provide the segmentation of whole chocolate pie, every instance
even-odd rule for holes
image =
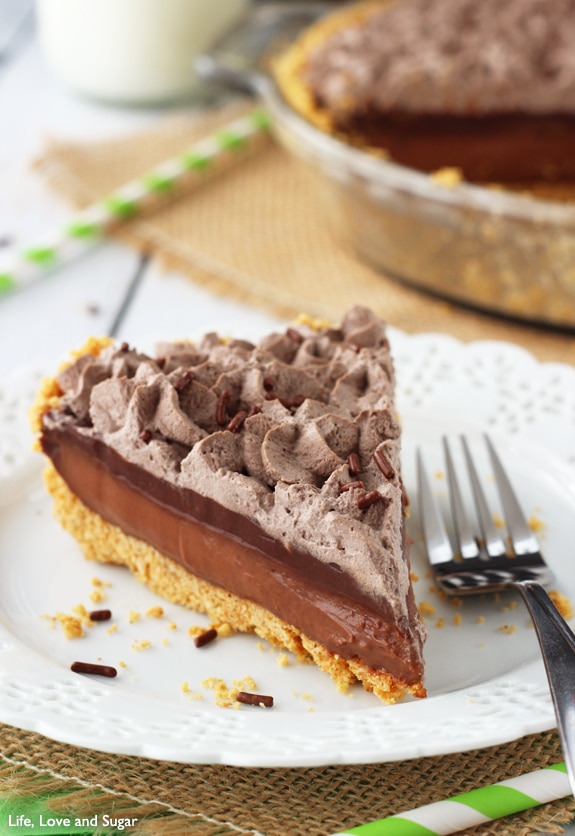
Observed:
[[[35,410],[39,445],[50,461],[45,479],[61,524],[77,539],[88,559],[128,565],[138,578],[169,600],[209,614],[213,621],[256,634],[317,664],[344,689],[357,679],[386,702],[394,702],[406,692],[424,697],[422,651],[425,633],[414,602],[404,521],[406,501],[400,470],[400,432],[393,401],[394,375],[384,323],[365,308],[349,310],[340,328],[302,326],[268,336],[256,345],[240,340],[224,341],[212,332],[197,343],[164,344],[155,358],[105,340],[92,340],[57,377],[44,382]]]
[[[287,100],[316,125],[350,143],[384,153],[396,162],[426,172],[455,166],[467,180],[512,183],[575,181],[575,0],[391,0],[371,2],[346,7],[314,25],[276,63],[276,77]]]

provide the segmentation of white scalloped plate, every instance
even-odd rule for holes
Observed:
[[[415,506],[410,521],[417,597],[436,606],[437,614],[427,618],[430,636],[426,649],[428,698],[388,707],[359,689],[343,696],[315,667],[299,664],[248,636],[233,636],[198,650],[187,632],[189,626],[208,623],[201,616],[160,601],[121,568],[86,563],[72,540],[51,517],[50,503],[41,486],[39,458],[28,452],[31,439],[24,419],[38,382],[39,372],[27,369],[0,382],[0,721],[69,743],[104,751],[179,761],[255,766],[298,766],[387,761],[460,751],[504,742],[556,725],[533,627],[519,599],[510,594],[465,600],[460,607],[437,600],[426,571]],[[466,345],[441,335],[408,336],[393,329],[391,333],[399,383],[398,402],[404,425],[404,472],[408,489],[414,497],[414,451],[422,444],[439,493],[445,492],[438,440],[443,433],[468,433],[481,456],[481,432],[488,429],[499,447],[527,513],[543,525],[540,532],[544,553],[557,575],[556,586],[575,602],[575,575],[571,566],[575,521],[575,369],[561,364],[540,364],[527,352],[506,343],[485,342]],[[229,684],[248,675],[254,677],[259,692],[274,695],[274,708],[223,709],[214,704],[213,692],[201,684],[208,677],[220,677]],[[82,639],[68,640],[42,616],[69,611],[77,604],[110,607],[116,631],[108,632],[109,623],[97,624]],[[72,674],[68,667],[75,659],[118,665],[119,676],[112,681]],[[94,576],[107,583],[105,602],[91,602]],[[158,621],[145,616],[147,609],[161,602],[166,614]],[[147,649],[134,650],[134,642],[151,642]],[[130,619],[131,612],[142,613],[138,622]]]

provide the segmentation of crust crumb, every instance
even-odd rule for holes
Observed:
[[[234,630],[229,623],[223,622],[225,623],[215,623],[210,626],[217,631],[219,638],[228,638],[234,634]]]
[[[418,605],[418,610],[421,616],[433,616],[437,614],[437,610],[432,604],[427,601],[421,601]]]
[[[83,637],[85,635],[83,629],[81,620],[77,617],[58,612],[56,619],[61,626],[67,639],[74,639]]]
[[[257,685],[252,676],[248,675],[240,680],[233,680],[230,688],[223,679],[214,677],[209,677],[202,682],[202,687],[207,688],[213,691],[216,705],[220,707],[239,709],[241,705],[236,699],[238,693],[245,690],[250,691],[257,691]]]
[[[547,593],[561,614],[566,619],[572,619],[574,614],[572,606],[568,598],[562,593],[557,590],[551,590]]]
[[[460,184],[463,180],[462,173],[460,169],[453,167],[445,167],[435,171],[430,174],[430,179],[439,185],[449,189],[454,188]]]

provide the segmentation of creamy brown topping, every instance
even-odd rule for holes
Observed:
[[[306,78],[318,101],[336,115],[375,111],[402,110],[429,113],[452,113],[469,114],[489,112],[575,113],[575,0],[512,0],[508,3],[497,0],[402,0],[393,4],[385,3],[361,23],[338,31],[310,56]]]
[[[408,624],[409,570],[404,554],[399,429],[393,410],[393,370],[383,322],[366,309],[357,307],[347,313],[340,329],[299,330],[301,340],[290,334],[271,334],[256,346],[244,341],[224,342],[211,333],[196,344],[161,345],[157,360],[132,350],[110,346],[97,357],[83,356],[60,375],[59,382],[64,392],[60,411],[45,416],[46,428],[72,426],[84,437],[102,442],[130,462],[179,489],[190,489],[255,522],[264,533],[288,549],[304,553],[347,574],[369,599],[392,609],[399,624]],[[361,471],[362,490],[340,490],[352,480],[348,458],[356,453]],[[393,469],[393,478],[385,478],[372,455],[380,450]]]

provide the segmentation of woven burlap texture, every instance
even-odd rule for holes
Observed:
[[[323,836],[415,806],[426,804],[562,760],[557,735],[551,732],[529,736],[508,744],[452,755],[385,764],[292,769],[249,769],[219,765],[187,765],[105,754],[77,748],[5,726],[0,726],[0,740],[4,766],[0,765],[0,791],[38,791],[38,774],[56,783],[64,793],[55,804],[60,813],[98,809],[123,815],[139,815],[143,819],[134,833],[164,836],[231,836],[238,833],[271,836]],[[558,834],[575,809],[572,797],[466,831],[475,836],[531,836],[535,833]]]
[[[271,141],[193,189],[184,188],[174,201],[131,221],[115,233],[137,248],[155,253],[167,267],[176,269],[216,293],[236,297],[289,318],[302,312],[339,322],[342,312],[357,302],[369,305],[395,326],[409,332],[442,331],[463,340],[496,339],[510,340],[532,351],[541,360],[575,362],[575,339],[571,336],[511,322],[452,305],[390,279],[362,263],[328,223],[321,188],[302,165]],[[72,203],[80,208],[102,197],[161,162],[181,153],[195,140],[250,106],[238,101],[212,112],[168,118],[154,129],[134,136],[104,142],[77,144],[53,142],[37,162],[37,169]]]

